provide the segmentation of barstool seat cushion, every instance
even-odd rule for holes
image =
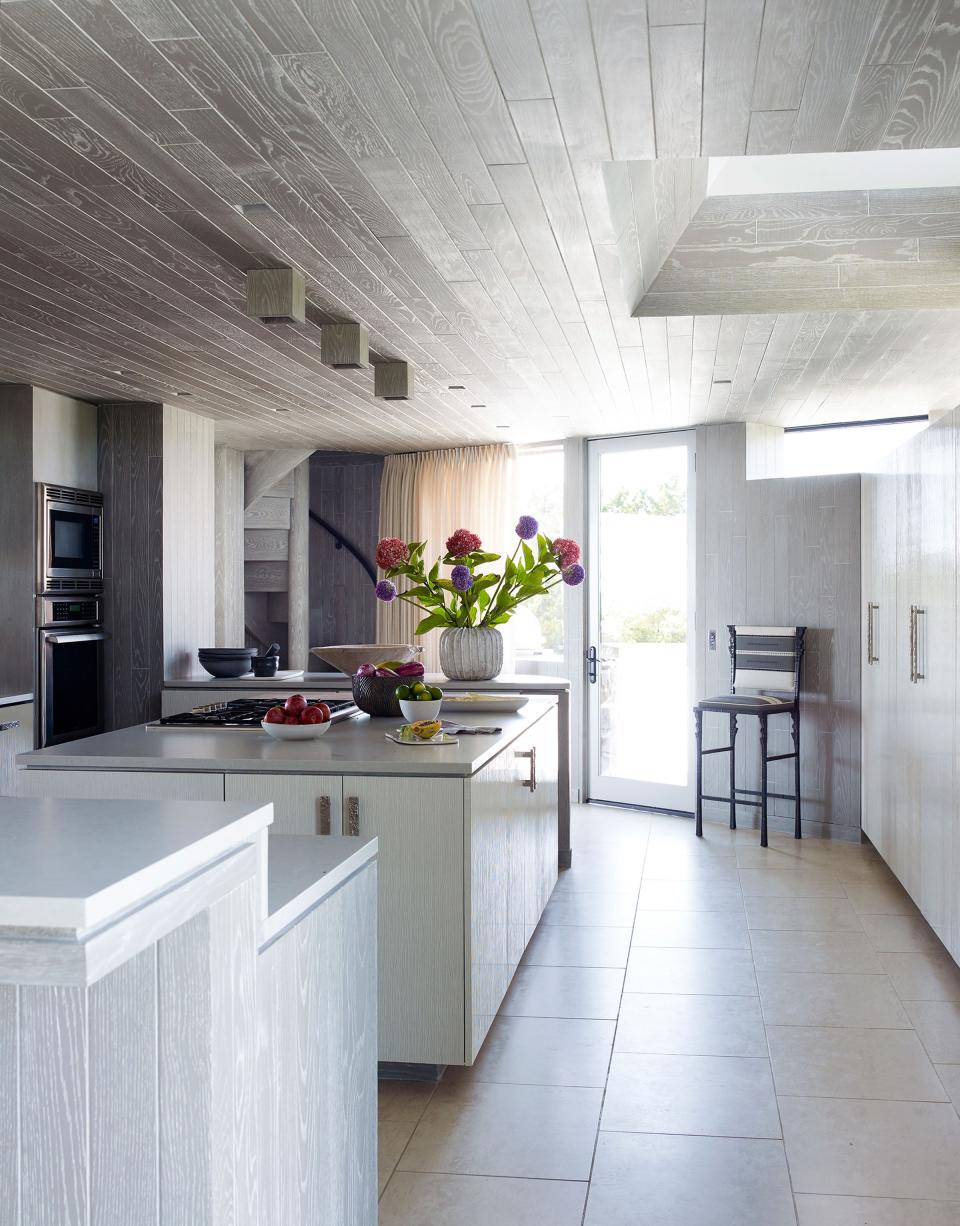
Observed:
[[[786,712],[795,709],[797,703],[790,697],[760,694],[729,694],[702,700],[697,704],[697,708],[704,711],[714,711],[753,714]]]

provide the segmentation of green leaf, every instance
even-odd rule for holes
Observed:
[[[433,613],[421,620],[413,632],[417,635],[423,634],[433,629],[453,624],[449,614],[438,613]]]
[[[480,565],[496,561],[500,559],[501,555],[493,552],[479,551],[475,551],[469,555],[471,562],[475,565]]]
[[[431,568],[429,573],[428,580],[431,584],[435,584],[438,578],[440,569],[440,563],[438,559]]]
[[[525,569],[529,571],[534,567],[535,563],[534,557],[530,547],[526,542],[522,542],[522,553]]]

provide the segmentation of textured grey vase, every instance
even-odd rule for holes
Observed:
[[[500,632],[494,628],[448,627],[442,631],[439,646],[441,670],[448,679],[470,681],[491,679],[497,676],[503,667],[503,641]]]

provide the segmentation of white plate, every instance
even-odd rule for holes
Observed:
[[[264,720],[261,724],[262,729],[273,738],[279,740],[307,740],[316,739],[325,734],[331,728],[331,722],[313,724],[293,725],[274,723],[269,723]]]
[[[386,738],[398,744],[414,747],[427,746],[445,746],[458,745],[459,739],[444,732],[428,740],[401,738],[399,729],[385,733]]]
[[[442,703],[443,708],[463,714],[470,712],[513,712],[519,710],[529,702],[529,696],[520,694],[477,692],[465,692],[461,693],[445,693]]]

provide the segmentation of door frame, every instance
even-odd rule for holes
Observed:
[[[680,429],[594,437],[585,440],[585,508],[588,567],[584,654],[593,645],[599,647],[599,511],[595,504],[599,491],[600,455],[642,448],[652,450],[685,444],[688,452],[687,519],[687,704],[691,712],[686,731],[688,778],[686,787],[611,779],[604,785],[597,769],[599,717],[599,682],[595,685],[588,680],[589,668],[585,658],[583,675],[584,707],[584,793],[587,800],[692,815],[695,796],[695,750],[692,712],[696,690],[697,521],[696,482],[697,430],[692,427]]]

